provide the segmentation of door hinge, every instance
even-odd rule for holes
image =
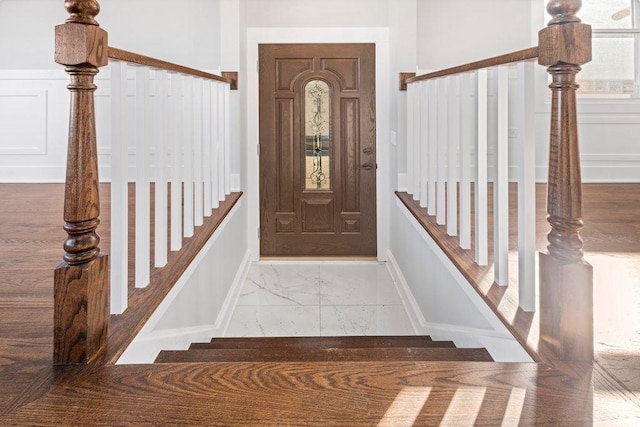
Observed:
[[[257,156],[260,157],[260,144],[257,144]]]
[[[256,70],[259,74],[259,60],[257,60],[256,63]]]
[[[261,236],[260,227],[258,227],[258,240],[260,240]]]

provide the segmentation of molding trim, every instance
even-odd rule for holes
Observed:
[[[0,148],[0,155],[43,155],[47,153],[48,147],[48,89],[16,89],[8,90],[0,88],[0,96],[3,100],[0,104],[0,126],[3,130],[2,141]]]
[[[421,310],[414,296],[404,275],[401,270],[396,258],[390,248],[387,253],[387,261],[386,266],[395,284],[396,288],[404,306],[413,328],[416,334],[424,334],[428,330],[426,326],[427,323]]]
[[[251,264],[251,254],[248,250],[245,254],[238,270],[234,278],[233,283],[229,290],[215,322],[216,336],[225,336],[242,289],[247,277]]]
[[[50,166],[28,165],[19,166],[5,165],[0,165],[0,183],[65,183],[66,167],[65,165],[57,166],[52,165]]]
[[[216,335],[216,328],[212,325],[202,325],[202,326],[172,329],[153,332],[141,337],[136,337],[116,363],[117,365],[132,364],[152,364],[161,350],[186,350],[192,342],[205,341]]]

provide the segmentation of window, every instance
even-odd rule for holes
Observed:
[[[578,81],[580,88],[579,95],[584,97],[625,98],[640,97],[640,0],[584,0],[579,16],[583,22],[593,26],[593,61],[584,65],[582,70],[578,75]]]

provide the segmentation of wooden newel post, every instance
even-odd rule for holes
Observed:
[[[583,226],[582,191],[576,107],[576,75],[581,70],[580,66],[591,60],[591,26],[582,23],[576,15],[581,7],[581,0],[550,0],[546,8],[553,17],[546,28],[539,32],[539,64],[547,67],[551,77],[552,102],[547,203],[548,221],[552,228],[548,236],[548,253],[540,253],[540,321],[541,339],[556,355],[560,360],[593,360],[593,278],[592,267],[583,260],[583,244],[580,233]]]
[[[100,254],[99,243],[100,239],[96,231],[99,222],[100,204],[94,104],[94,76],[99,72],[99,68],[108,64],[108,47],[107,34],[94,19],[101,9],[97,0],[67,0],[64,5],[70,16],[64,24],[55,27],[55,61],[64,66],[71,79],[70,89],[71,101],[64,213],[64,228],[68,235],[64,245],[64,262],[56,268],[54,276],[54,364],[76,364],[87,363],[105,345],[109,313],[108,257]]]

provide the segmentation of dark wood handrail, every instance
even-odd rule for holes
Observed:
[[[522,50],[521,50],[490,58],[481,60],[466,64],[449,68],[434,72],[413,77],[406,80],[406,84],[414,83],[420,81],[426,80],[478,70],[486,68],[509,64],[517,62],[533,60],[537,59],[539,50],[537,46]]]
[[[109,59],[127,62],[165,70],[218,81],[232,84],[231,80],[220,76],[195,69],[183,66],[154,58],[124,50],[109,46],[108,51],[108,55]]]

